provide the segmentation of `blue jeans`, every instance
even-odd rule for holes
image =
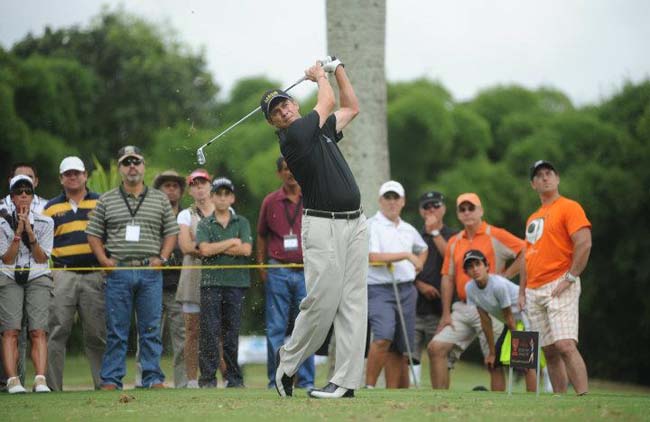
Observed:
[[[300,302],[306,295],[305,279],[303,270],[297,271],[286,268],[269,268],[265,285],[266,301],[266,307],[265,311],[267,335],[267,373],[269,380],[269,387],[273,387],[275,383],[276,361],[276,353],[284,343],[289,323],[293,325],[299,309]],[[299,368],[297,374],[297,388],[313,388],[315,371],[314,357],[312,354]],[[270,259],[269,263],[274,264],[280,263]]]
[[[126,373],[126,366],[127,346],[132,312],[135,305],[138,334],[139,338],[140,360],[142,368],[142,387],[150,387],[155,384],[164,382],[165,378],[160,366],[162,347],[160,332],[162,309],[162,276],[160,271],[148,270],[113,270],[108,274],[105,292],[107,341],[100,374],[102,385],[112,384],[122,389],[122,379]]]
[[[243,374],[238,363],[238,343],[241,321],[242,304],[245,296],[246,288],[216,286],[218,287],[201,287],[201,300],[199,350],[199,365],[200,369],[199,386],[204,387],[216,387],[216,373],[221,360],[219,342],[223,343],[223,356],[226,366],[226,377],[228,387],[239,387],[244,385]]]

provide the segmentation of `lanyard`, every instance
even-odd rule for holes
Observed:
[[[300,198],[294,209],[293,217],[290,217],[289,212],[288,205],[286,201],[283,201],[284,211],[285,211],[285,215],[289,224],[290,230],[290,234],[293,234],[293,226],[297,218],[299,211],[300,208],[302,204],[302,197],[300,197]]]
[[[122,197],[128,209],[133,221],[135,220],[135,217],[146,196],[148,191],[148,187],[146,185],[144,191],[140,196],[140,198],[135,210],[136,211],[133,211],[130,205],[125,192],[124,193],[123,187],[124,186],[120,185],[119,189]]]

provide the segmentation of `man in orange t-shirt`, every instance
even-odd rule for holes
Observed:
[[[532,165],[530,175],[532,188],[538,193],[542,206],[528,218],[526,228],[526,242],[525,263],[521,268],[519,301],[521,309],[526,309],[532,328],[540,333],[540,342],[546,357],[550,378],[555,393],[566,392],[570,380],[578,396],[588,393],[588,380],[586,366],[577,348],[579,304],[581,288],[579,276],[587,265],[591,247],[591,225],[582,207],[576,202],[561,196],[558,189],[560,178],[554,166],[549,161],[539,160]]]
[[[481,325],[479,313],[474,305],[467,305],[465,287],[471,278],[463,271],[463,255],[470,249],[480,250],[486,257],[490,265],[489,272],[500,274],[510,279],[519,272],[523,255],[524,241],[503,229],[489,225],[482,220],[483,211],[480,199],[475,193],[464,193],[457,198],[457,216],[465,228],[448,241],[441,273],[442,277],[441,284],[442,313],[436,334],[429,344],[428,349],[431,366],[432,388],[437,389],[449,389],[449,367],[478,336],[484,357],[489,354],[489,348]],[[502,367],[488,367],[491,379],[491,390],[496,391],[505,391],[505,379]],[[504,325],[492,317],[493,333],[501,333]],[[452,305],[454,290],[459,300]],[[515,260],[507,269],[505,264],[509,260]]]

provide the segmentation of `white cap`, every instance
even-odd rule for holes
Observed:
[[[75,170],[85,172],[85,167],[83,161],[79,158],[75,156],[70,156],[63,159],[60,164],[60,175],[67,171],[71,170]]]
[[[400,183],[396,181],[390,180],[381,185],[380,189],[379,190],[379,196],[383,196],[385,193],[389,192],[393,192],[397,193],[400,197],[404,197],[405,195],[405,191],[403,187]]]
[[[25,175],[16,175],[10,180],[9,185],[9,189],[12,190],[14,186],[18,183],[22,181],[26,181],[27,182],[33,187],[33,182],[31,178],[29,176]]]

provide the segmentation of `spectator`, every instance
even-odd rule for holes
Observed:
[[[265,197],[261,207],[257,228],[257,263],[264,264],[267,257],[269,264],[302,264],[302,246],[300,237],[303,207],[301,189],[287,165],[284,157],[280,156],[276,161],[277,173],[282,182],[281,188]],[[288,327],[293,326],[296,315],[289,312],[293,309],[297,310],[306,293],[304,268],[269,268],[268,272],[264,269],[259,270],[260,278],[265,284],[266,300],[265,311],[267,339],[267,371],[269,388],[274,387],[276,370],[275,357],[279,349],[284,343]],[[314,357],[310,355],[298,369],[296,383],[296,387],[309,389],[313,388],[315,371]]]
[[[186,388],[187,381],[184,354],[185,332],[181,303],[176,300],[176,295],[181,269],[167,269],[162,272],[163,284],[163,312],[161,322],[161,340],[164,339],[164,332],[168,330],[173,353],[174,388]],[[180,203],[185,187],[185,179],[173,170],[167,170],[156,176],[153,182],[153,187],[165,193],[170,202],[174,215],[178,216],[180,209]],[[182,253],[177,241],[168,261],[169,266],[180,266],[182,262]],[[140,364],[139,347],[136,353],[136,386],[141,386],[142,376],[142,369]]]
[[[164,388],[164,375],[159,365],[162,349],[160,330],[162,310],[162,276],[160,271],[146,268],[161,266],[167,262],[176,243],[178,228],[169,200],[163,193],[155,189],[150,189],[144,184],[145,160],[138,147],[126,146],[118,151],[118,164],[122,182],[120,186],[105,193],[99,199],[95,210],[90,219],[86,232],[91,249],[102,266],[116,268],[108,273],[105,297],[106,301],[107,343],[101,370],[101,388],[105,390],[121,389],[126,369],[126,352],[132,311],[135,306],[142,370],[142,386],[150,388]],[[123,269],[119,267],[143,267],[140,269]]]
[[[248,269],[204,269],[201,273],[201,297],[199,362],[201,375],[199,381],[200,386],[204,388],[216,387],[216,371],[221,361],[219,343],[223,342],[223,353],[226,366],[226,384],[228,388],[244,387],[243,374],[238,364],[238,340],[241,321],[242,305],[246,289],[250,286],[250,275]],[[249,222],[245,217],[233,214],[229,208],[235,202],[234,186],[228,178],[218,178],[212,182],[211,199],[215,208],[214,214],[207,216],[198,224],[196,238],[203,265],[241,265],[247,263],[252,251],[252,239]]]
[[[481,251],[472,249],[466,252],[463,259],[463,271],[472,279],[466,284],[467,304],[476,306],[479,313],[483,332],[487,340],[489,352],[484,361],[487,368],[492,368],[502,366],[501,357],[501,350],[508,331],[530,329],[530,325],[525,315],[518,305],[518,297],[519,287],[507,279],[497,274],[489,274],[488,269],[489,265],[487,259]],[[525,373],[527,391],[536,392],[536,371],[528,368]],[[490,315],[496,318],[505,325],[497,340],[493,331]]]
[[[441,282],[441,270],[447,242],[458,231],[448,227],[443,221],[446,211],[443,194],[435,191],[430,191],[421,196],[419,203],[419,214],[425,222],[421,234],[427,245],[427,257],[422,270],[416,277],[415,286],[418,291],[415,325],[415,356],[420,361],[423,352],[433,337],[438,326],[442,310],[442,303],[440,298]],[[417,364],[414,369],[419,384],[421,366]]]
[[[519,270],[524,242],[505,230],[488,224],[482,220],[483,210],[479,197],[473,193],[464,193],[457,198],[457,216],[465,229],[451,238],[448,243],[441,273],[442,315],[436,334],[428,346],[429,356],[432,363],[432,388],[437,389],[449,389],[449,369],[464,350],[479,336],[482,353],[486,357],[489,352],[487,343],[481,327],[480,317],[476,307],[467,304],[465,287],[470,278],[462,271],[464,254],[470,249],[479,249],[488,259],[491,273],[497,273],[509,278],[515,276]],[[502,368],[488,368],[491,380],[491,390],[496,391],[505,391],[505,378]],[[501,332],[504,326],[497,320],[492,318],[493,332]],[[454,294],[454,287],[459,300],[452,305],[452,298]],[[506,270],[506,261],[516,259]]]
[[[8,179],[9,180],[18,175],[25,175],[31,178],[34,186],[34,191],[38,186],[39,180],[35,166],[32,163],[20,162],[12,165],[12,167]],[[33,212],[41,214],[48,200],[34,194],[34,198],[29,209]],[[6,209],[10,214],[14,209],[14,205],[10,194],[4,198],[0,204],[0,209]]]
[[[579,298],[581,291],[580,276],[587,264],[591,248],[591,225],[579,203],[564,197],[559,193],[560,178],[554,166],[548,161],[541,160],[534,163],[530,171],[531,186],[538,194],[542,206],[528,218],[526,229],[526,257],[520,284],[520,307],[526,306],[532,327],[540,333],[540,343],[544,350],[554,393],[565,393],[570,380],[577,395],[588,394],[588,377],[585,363],[578,349]]]
[[[52,250],[53,234],[53,220],[30,210],[34,195],[34,184],[30,177],[23,175],[16,175],[10,180],[9,187],[13,211],[9,215],[5,209],[0,220],[0,253],[3,265],[0,277],[0,331],[2,335],[3,365],[7,378],[7,389],[9,393],[25,393],[24,388],[17,373],[18,353],[18,338],[22,327],[23,318],[25,314],[31,342],[31,355],[36,376],[34,380],[33,392],[50,392],[46,380],[48,316],[52,287],[52,280],[48,266],[48,260]]]
[[[179,244],[184,255],[183,260],[183,266],[201,266],[201,259],[196,240],[196,232],[198,224],[204,217],[214,214],[214,205],[210,199],[211,182],[212,178],[205,169],[196,169],[188,177],[189,193],[194,201],[190,207],[180,212],[177,219],[180,231],[179,236]],[[185,328],[185,340],[184,351],[187,381],[187,388],[199,388],[198,379],[200,298],[200,288],[201,270],[197,268],[182,268],[180,280],[177,291],[176,298],[182,305]]]
[[[368,273],[368,317],[373,338],[368,355],[366,378],[366,386],[373,388],[382,369],[385,368],[386,388],[409,388],[408,363],[408,351],[414,349],[415,320],[417,293],[414,283],[416,272],[420,272],[427,257],[427,245],[414,227],[399,217],[405,204],[405,191],[401,184],[393,180],[383,183],[379,190],[379,211],[368,220],[369,234],[369,261],[394,263],[392,270],[385,267],[370,267]],[[401,303],[405,327],[401,325],[397,300]],[[398,283],[398,294],[394,289],[393,283]]]
[[[77,313],[83,328],[83,343],[88,360],[95,389],[100,388],[100,374],[102,358],[106,344],[105,304],[104,295],[105,280],[100,270],[74,269],[74,268],[99,267],[99,263],[90,248],[85,232],[90,214],[95,208],[99,194],[87,190],[86,183],[88,177],[83,161],[74,155],[62,159],[59,170],[63,193],[49,201],[46,205],[43,214],[53,219],[55,231],[52,254],[53,266],[59,270],[53,272],[54,286],[54,295],[51,301],[49,315],[48,359],[47,377],[49,388],[60,392],[63,388],[63,375],[67,344]]]

